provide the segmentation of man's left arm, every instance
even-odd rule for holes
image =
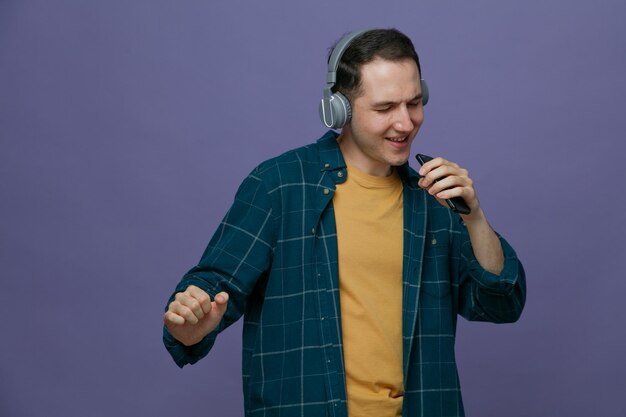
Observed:
[[[462,230],[459,252],[459,260],[461,264],[459,268],[459,313],[469,320],[476,320],[496,322],[510,322],[518,319],[525,303],[525,276],[523,268],[514,251],[506,241],[491,228],[481,208],[467,170],[442,158],[436,158],[422,166],[419,173],[425,177],[420,180],[419,185],[436,198],[442,205],[447,206],[445,199],[460,197],[464,199],[471,211],[469,215],[460,215],[465,226]]]
[[[504,265],[504,256],[501,243],[497,235],[488,223],[482,211],[479,206],[478,213],[474,212],[475,218],[471,220],[464,219],[470,239],[474,255],[481,267],[491,273],[498,275],[502,272]]]
[[[499,238],[488,223],[477,198],[472,181],[467,170],[454,163],[439,157],[424,164],[419,172],[424,178],[420,179],[419,185],[436,198],[442,205],[447,206],[445,200],[460,196],[465,201],[470,209],[470,215],[460,215],[467,227],[475,257],[484,269],[496,275],[500,274],[504,265],[504,256]]]

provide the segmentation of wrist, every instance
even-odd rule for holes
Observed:
[[[480,206],[476,210],[472,210],[471,214],[467,215],[460,215],[464,223],[468,228],[480,228],[485,226],[485,225],[489,226],[485,215]]]

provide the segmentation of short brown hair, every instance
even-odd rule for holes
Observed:
[[[421,70],[419,59],[412,42],[408,37],[396,29],[375,29],[367,31],[353,40],[343,54],[338,64],[336,82],[332,89],[333,93],[339,91],[350,100],[360,94],[361,80],[360,67],[378,58],[391,61],[398,61],[411,58],[416,64],[421,77]],[[335,46],[329,50],[329,60]]]

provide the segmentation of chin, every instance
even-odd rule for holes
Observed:
[[[392,166],[396,166],[396,167],[404,165],[407,161],[409,159],[403,159],[405,160],[389,164]]]
[[[410,152],[407,152],[407,154],[401,156],[399,155],[388,161],[389,165],[394,166],[400,166],[406,163],[408,160],[410,156]]]

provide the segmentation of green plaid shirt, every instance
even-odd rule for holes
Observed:
[[[209,352],[219,332],[243,316],[243,385],[246,416],[348,416],[342,345],[336,227],[332,199],[337,185],[346,180],[347,170],[336,140],[337,133],[330,131],[315,143],[286,153],[261,164],[242,183],[231,207],[211,240],[198,265],[187,273],[176,288],[177,293],[193,283],[213,296],[222,290],[230,294],[229,306],[220,326],[197,345],[187,347],[176,341],[164,328],[164,343],[178,366],[193,364]],[[399,169],[404,187],[404,232],[403,287],[402,305],[403,316],[404,416],[464,416],[454,351],[456,323],[458,313],[467,319],[495,322],[513,322],[519,318],[525,301],[525,281],[523,269],[512,248],[501,238],[506,262],[499,277],[484,270],[475,259],[466,229],[459,217],[417,186],[419,176],[406,164]]]

